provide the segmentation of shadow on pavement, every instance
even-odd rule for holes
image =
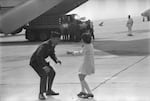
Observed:
[[[142,30],[134,30],[132,31],[133,35],[134,33],[138,34],[149,33],[150,31],[149,29],[144,29]],[[121,34],[128,33],[128,31],[123,31],[119,32],[115,32],[114,34]]]
[[[35,100],[38,101],[63,101],[58,99],[57,99],[53,97],[49,96],[46,100]]]
[[[150,39],[148,38],[146,39],[142,39],[134,40],[124,41],[110,40],[94,41],[94,48],[101,51],[111,54],[116,55],[131,56],[141,56],[150,55]],[[12,41],[4,42],[0,42],[0,46],[11,46],[9,45],[13,46],[18,45],[16,46],[21,45],[38,45],[42,42],[31,42],[24,40],[26,41]],[[79,44],[79,43],[61,42],[59,43],[62,44]],[[97,53],[95,54],[99,55],[99,53]]]
[[[42,43],[41,41],[29,41],[25,40],[23,41],[0,41],[0,46],[13,46],[26,45],[38,45]],[[68,44],[66,45],[71,44],[79,44],[82,42],[71,42],[67,41],[69,42],[65,41],[67,42],[63,41],[60,41],[59,44]]]
[[[98,101],[94,99],[93,98],[89,99],[88,99],[79,98],[76,100],[74,101]]]
[[[141,56],[150,55],[150,39],[141,39],[139,40],[123,41],[110,40],[96,41],[94,43],[94,48],[98,50],[100,50],[106,52],[110,54],[116,55],[131,56]]]
[[[34,45],[42,43],[40,42],[36,42],[22,41],[3,41],[5,42],[0,42],[0,46],[12,46],[25,45]]]
[[[51,96],[47,96],[49,97],[45,100],[50,101],[62,101]]]
[[[10,37],[15,37],[20,36],[24,36],[24,34],[20,34],[12,35],[10,34],[6,35],[2,34],[1,36],[0,34],[0,38],[4,38],[3,39]]]

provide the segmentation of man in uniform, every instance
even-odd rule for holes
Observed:
[[[61,61],[57,59],[56,55],[55,54],[55,47],[58,43],[60,39],[60,34],[58,33],[52,33],[51,37],[52,38],[47,41],[42,43],[36,50],[33,54],[30,60],[30,65],[36,72],[40,77],[40,86],[39,99],[41,100],[45,100],[46,98],[47,97],[43,94],[46,93],[46,95],[59,95],[59,93],[57,93],[52,90],[52,86],[55,75],[56,74],[55,71],[51,65],[49,65],[49,63],[45,60],[47,57],[51,57],[54,62],[56,63],[60,63],[61,65]]]

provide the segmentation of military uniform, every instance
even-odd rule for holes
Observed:
[[[57,58],[55,54],[55,45],[52,45],[54,44],[50,41],[52,40],[49,40],[41,44],[33,54],[30,60],[30,64],[31,66],[37,73],[40,77],[40,93],[45,93],[43,92],[51,91],[53,81],[56,73],[55,72],[55,71],[52,66],[49,65],[49,63],[47,63],[45,59],[49,56],[53,59],[56,64],[57,62]],[[44,66],[48,66],[50,68],[50,72],[48,73],[47,74],[43,68]]]

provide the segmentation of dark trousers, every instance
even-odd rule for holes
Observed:
[[[47,91],[51,91],[52,86],[54,79],[54,78],[56,74],[55,70],[50,66],[49,65],[50,71],[51,72],[47,73],[45,72],[44,69],[41,68],[36,65],[35,65],[31,67],[33,67],[33,68],[37,73],[40,77],[40,93],[43,93]]]

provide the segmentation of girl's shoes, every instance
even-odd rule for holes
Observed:
[[[89,98],[93,98],[95,96],[92,94],[88,94],[84,92],[79,92],[81,93],[77,94],[78,97],[88,99]]]
[[[79,92],[81,93],[77,94],[78,97],[82,98],[88,93],[83,92]]]
[[[92,94],[87,94],[82,98],[88,99],[89,98],[93,98],[95,96]]]

